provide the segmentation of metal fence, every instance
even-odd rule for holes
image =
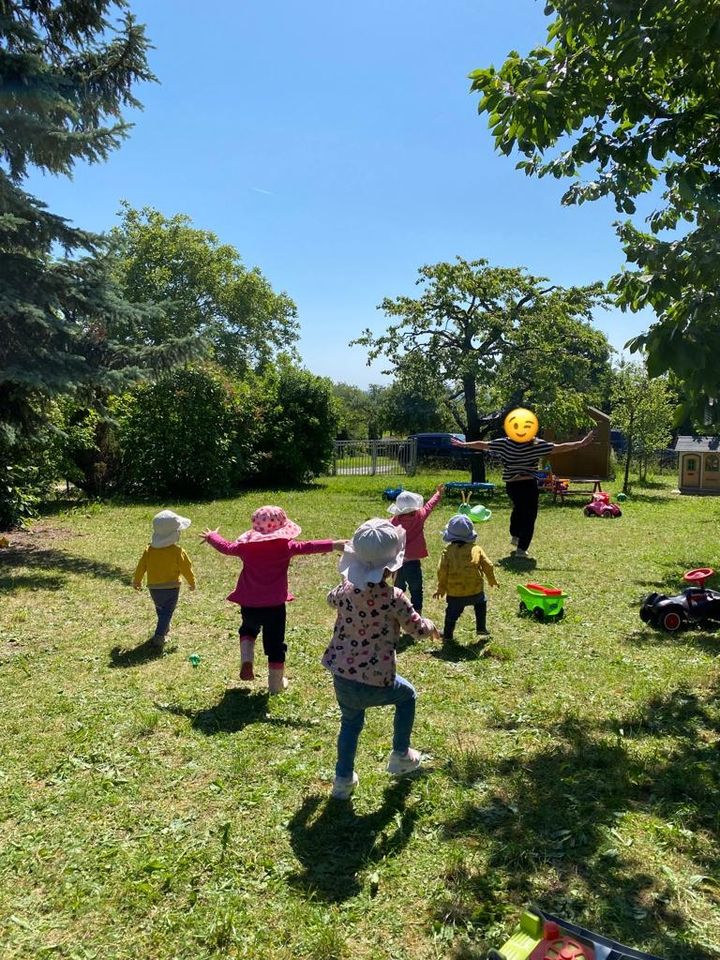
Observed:
[[[417,445],[415,439],[401,440],[389,440],[384,439],[361,441],[335,441],[333,460],[330,471],[331,475],[414,475],[416,471],[417,457]]]

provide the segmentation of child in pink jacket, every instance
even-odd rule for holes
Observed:
[[[395,585],[402,590],[409,589],[412,605],[417,613],[421,613],[423,604],[423,582],[421,560],[429,555],[423,529],[427,518],[440,501],[444,490],[444,483],[436,487],[436,492],[425,504],[422,495],[407,491],[402,491],[388,509],[393,516],[391,523],[404,529],[406,534],[406,544],[404,561],[395,578]]]
[[[240,679],[254,680],[254,649],[256,639],[262,629],[264,651],[268,659],[268,687],[271,694],[281,693],[287,686],[284,670],[287,647],[285,643],[286,603],[294,599],[288,588],[289,564],[294,556],[329,552],[343,549],[346,541],[321,540],[299,541],[295,539],[302,529],[289,519],[284,510],[276,506],[262,506],[252,516],[252,528],[244,533],[234,542],[229,542],[219,535],[217,530],[205,530],[200,537],[220,553],[242,558],[243,565],[236,587],[226,599],[240,605],[242,620],[239,630],[241,654]]]

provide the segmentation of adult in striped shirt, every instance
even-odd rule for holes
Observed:
[[[503,437],[487,441],[463,442],[453,438],[452,445],[492,453],[499,458],[503,467],[502,478],[506,484],[506,491],[513,504],[510,520],[511,554],[517,558],[530,559],[528,549],[533,537],[539,502],[539,492],[537,479],[535,475],[541,458],[549,456],[551,452],[566,453],[588,445],[594,440],[594,432],[590,431],[582,440],[560,443],[554,443],[534,437],[531,441],[522,442]]]

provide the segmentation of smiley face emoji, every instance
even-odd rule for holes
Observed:
[[[524,408],[516,408],[507,415],[504,421],[504,429],[509,439],[521,443],[525,443],[534,439],[537,433],[539,426],[537,418],[533,412]]]

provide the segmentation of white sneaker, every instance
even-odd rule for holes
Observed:
[[[394,776],[402,776],[413,772],[419,768],[422,762],[422,755],[419,751],[409,748],[405,755],[396,751],[392,751],[389,757],[387,767],[387,772]]]
[[[533,559],[527,551],[518,548],[514,552],[514,557],[517,559],[526,559],[528,560]]]
[[[343,800],[349,798],[359,783],[359,777],[354,771],[351,777],[335,777],[333,783],[331,794],[331,798]]]

